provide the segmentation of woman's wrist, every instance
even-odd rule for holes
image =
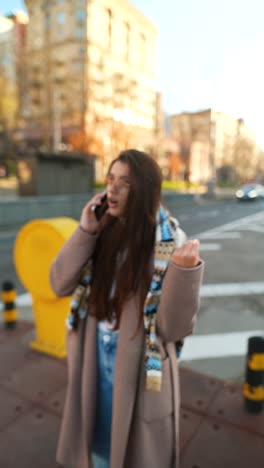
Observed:
[[[81,230],[82,231],[88,234],[92,235],[96,235],[97,233],[97,231],[95,231],[93,232],[85,228],[80,224],[82,223],[79,223],[79,227]]]
[[[190,265],[180,264],[172,255],[171,261],[172,259],[173,264],[177,267],[184,270],[193,269],[201,265],[203,261],[199,260],[194,264]]]

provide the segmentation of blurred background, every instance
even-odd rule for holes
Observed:
[[[164,175],[164,188],[206,190],[212,190],[215,186],[234,187],[242,183],[263,182],[264,177],[263,134],[263,69],[262,65],[264,33],[262,23],[264,5],[261,0],[244,1],[174,0],[69,0],[13,0],[0,6],[0,182],[3,195],[15,189],[22,195],[44,194],[36,186],[36,158],[48,156],[51,164],[46,172],[40,167],[47,193],[57,192],[54,187],[48,190],[49,178],[55,157],[62,157],[64,167],[73,156],[83,157],[92,164],[94,181],[100,185],[108,165],[119,150],[129,147],[145,150],[158,160]]]
[[[264,286],[264,255],[263,251],[264,219],[264,92],[264,53],[264,0],[7,0],[0,0],[0,285],[10,282],[18,293],[17,302],[22,326],[35,326],[36,301],[32,303],[32,287],[18,273],[18,262],[23,265],[39,289],[48,284],[48,269],[56,251],[48,226],[62,217],[79,220],[82,208],[94,192],[102,189],[108,164],[121,150],[131,147],[146,151],[159,162],[163,175],[163,200],[189,238],[199,238],[201,255],[206,265],[204,281],[201,291],[201,305],[194,336],[186,338],[180,363],[184,385],[183,401],[187,403],[182,422],[186,450],[183,467],[263,467],[263,414],[257,419],[244,416],[242,389],[226,391],[219,397],[215,378],[240,385],[244,382],[248,338],[263,336]],[[4,415],[0,422],[0,465],[6,468],[52,467],[55,456],[54,428],[36,440],[40,422],[46,427],[57,427],[66,384],[57,382],[56,399],[51,400],[51,391],[61,373],[55,366],[51,373],[37,364],[36,368],[27,367],[18,340],[11,342],[1,337],[0,368],[0,413]],[[14,261],[14,247],[25,223],[40,219],[42,225],[27,251],[23,242]],[[18,415],[25,398],[42,404],[41,414],[29,420]],[[210,376],[210,380],[189,380],[186,369]],[[59,409],[55,426],[53,418],[47,426],[50,410]],[[5,435],[2,428],[15,418],[13,427]],[[21,401],[12,400],[12,389],[21,396]],[[47,322],[47,301],[43,308],[43,321]],[[199,413],[211,415],[201,424]],[[42,419],[42,413],[45,402],[51,402]],[[11,395],[9,417],[6,400]],[[37,444],[28,444],[29,434]],[[0,302],[0,312],[6,305]],[[5,315],[0,313],[0,325]]]

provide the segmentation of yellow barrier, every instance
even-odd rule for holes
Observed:
[[[243,393],[246,398],[253,401],[263,401],[264,399],[264,387],[262,386],[254,387],[246,383],[245,383],[243,387]]]
[[[245,382],[243,388],[243,393],[244,397],[245,407],[249,412],[257,414],[262,412],[264,408],[264,336],[253,336],[248,339],[248,346],[246,368],[246,377]]]
[[[262,354],[253,354],[248,362],[248,365],[250,369],[260,371],[264,371],[264,353],[260,353]]]
[[[66,333],[65,320],[69,311],[71,297],[57,298],[50,286],[49,277],[50,266],[53,260],[62,246],[74,231],[79,223],[71,218],[59,217],[61,218],[41,219],[32,221],[23,226],[19,232],[15,242],[14,253],[14,261],[17,273],[22,283],[32,296],[32,306],[36,329],[36,340],[29,344],[33,348],[50,355],[61,358],[66,357],[66,350],[65,343]]]

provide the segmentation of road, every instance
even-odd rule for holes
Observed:
[[[194,337],[188,338],[185,342],[181,363],[194,369],[205,373],[236,382],[243,381],[245,368],[245,356],[248,336],[254,334],[263,334],[264,324],[264,256],[263,242],[264,230],[264,202],[240,203],[233,201],[213,201],[205,200],[180,206],[172,198],[167,204],[172,213],[178,218],[181,226],[190,237],[199,237],[201,246],[201,255],[206,265],[200,310]],[[15,274],[12,258],[12,250],[16,231],[0,233],[0,241],[1,267],[0,280],[9,279],[14,280],[19,294],[26,292]]]
[[[172,197],[167,204],[173,215],[177,217],[181,226],[185,231],[189,237],[194,237],[199,233],[216,227],[254,213],[264,209],[264,202],[248,203],[238,203],[235,201],[203,201],[191,203],[181,206]],[[16,275],[13,260],[13,247],[17,232],[17,230],[8,230],[10,231],[0,232],[0,257],[1,261],[0,268],[0,284],[7,279],[13,281],[17,289],[18,295],[25,291]]]
[[[177,217],[181,225],[188,235],[194,237],[196,234],[243,217],[264,210],[264,201],[252,202],[237,202],[236,200],[214,201],[200,199],[195,203],[184,206],[179,206],[176,201],[172,199],[167,204],[173,215]]]
[[[250,336],[259,336],[264,334],[264,252],[263,248],[264,224],[264,207],[262,203],[257,206],[246,206],[243,214],[244,205],[219,206],[219,210],[210,208],[208,211],[215,220],[215,227],[211,227],[208,220],[208,229],[203,229],[203,225],[197,226],[191,232],[192,236],[200,238],[201,246],[201,253],[206,265],[204,283],[201,300],[201,306],[194,337],[187,338],[182,357],[182,363],[198,371],[234,382],[243,382],[245,378],[245,357],[247,350],[247,341]],[[195,220],[195,212],[190,220],[191,212],[183,214],[186,223]],[[197,212],[198,219],[203,216],[204,212]]]

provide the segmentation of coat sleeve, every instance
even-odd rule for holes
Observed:
[[[183,268],[178,266],[171,260],[164,278],[160,302],[157,314],[157,320],[158,334],[164,342],[175,342],[182,339],[186,336],[192,333],[200,303],[200,287],[203,279],[204,265],[203,261],[197,266],[193,268]]]
[[[97,237],[96,235],[92,235],[84,231],[78,225],[78,227],[62,247],[52,264],[50,270],[50,283],[52,288],[57,296],[67,296],[72,294],[80,279],[83,268],[93,253],[96,243]]]

